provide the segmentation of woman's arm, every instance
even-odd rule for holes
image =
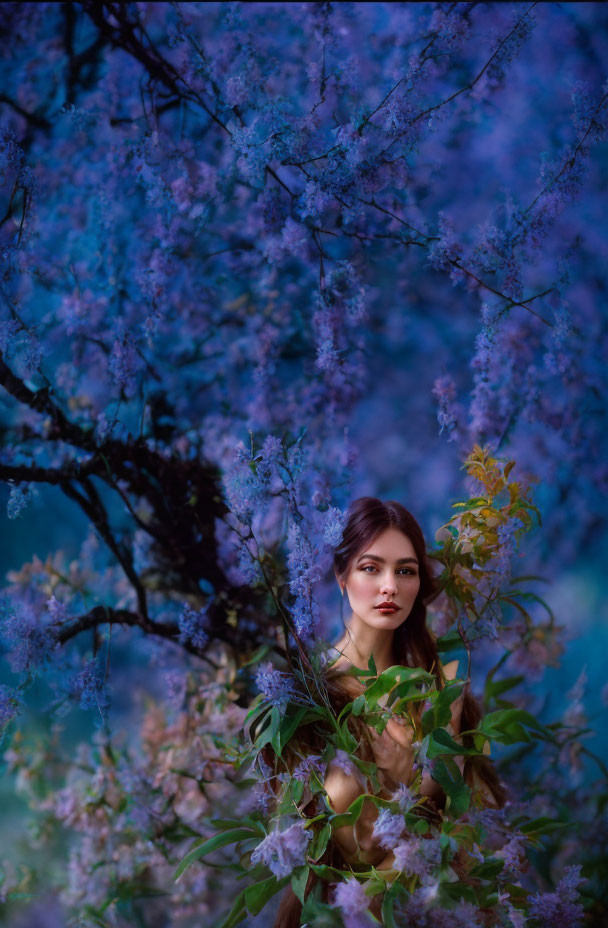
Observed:
[[[356,860],[362,864],[375,865],[387,854],[373,837],[373,827],[378,815],[378,810],[371,800],[365,799],[361,813],[355,826],[343,826],[335,831],[334,838],[347,860]],[[364,791],[355,774],[347,774],[335,764],[330,764],[324,785],[330,805],[338,815],[347,811],[349,807]]]

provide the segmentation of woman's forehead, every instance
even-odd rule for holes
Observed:
[[[378,534],[358,551],[354,559],[356,561],[366,554],[374,555],[383,560],[397,560],[401,558],[412,557],[416,557],[414,546],[410,538],[397,528],[389,527]]]

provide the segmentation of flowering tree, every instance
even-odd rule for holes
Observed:
[[[372,487],[416,496],[429,528],[441,523],[449,495],[460,495],[458,465],[479,445],[465,488],[474,494],[495,465],[491,453],[507,449],[522,475],[541,475],[542,536],[554,559],[590,550],[606,524],[596,491],[606,487],[606,438],[599,414],[605,394],[600,354],[607,336],[595,296],[606,278],[598,236],[602,218],[596,151],[604,136],[607,91],[601,53],[606,14],[601,4],[216,4],[82,3],[0,5],[2,51],[0,384],[3,389],[0,477],[9,487],[8,518],[23,517],[48,486],[58,487],[91,527],[71,563],[58,551],[8,574],[2,609],[2,637],[14,677],[0,685],[0,721],[10,738],[26,692],[43,670],[51,687],[54,713],[77,701],[101,722],[97,752],[82,759],[99,773],[93,796],[66,765],[64,786],[38,784],[49,815],[73,828],[84,844],[66,899],[93,920],[130,918],[119,910],[144,886],[167,892],[159,856],[178,857],[169,847],[201,829],[208,806],[184,813],[186,789],[210,770],[229,806],[242,757],[209,717],[216,698],[245,713],[256,661],[315,646],[324,596],[319,586],[349,498]],[[525,506],[493,525],[473,502],[458,527],[459,556],[444,537],[446,596],[436,613],[436,631],[468,644],[495,639],[518,667],[536,673],[560,654],[558,627],[531,590],[502,602],[496,590],[510,589],[514,534]],[[113,648],[135,658],[144,640],[154,667],[173,665],[189,719],[156,708],[157,740],[182,759],[143,776],[129,750],[114,754],[108,715]],[[580,765],[586,721],[579,691],[565,726],[553,733],[571,775]],[[548,803],[546,777],[509,757],[503,771],[540,805]],[[28,783],[34,759],[18,736],[9,747],[9,763]],[[575,867],[578,849],[546,833],[543,878],[552,852]],[[578,810],[602,839],[599,787]],[[509,678],[486,680],[486,709],[499,711]],[[552,791],[560,818],[576,785],[564,777]],[[87,880],[102,859],[111,861],[98,896],[90,897]],[[129,819],[122,799],[131,796],[133,809],[154,809],[146,823]],[[187,744],[198,730],[209,753],[192,758]],[[440,463],[421,489],[417,476],[432,455]],[[153,851],[142,849],[141,834],[157,820]],[[215,909],[204,878],[192,897]],[[585,863],[596,892],[602,863]],[[195,666],[204,686],[179,684]],[[571,870],[562,897],[575,898]],[[482,494],[491,510],[495,490],[486,484]]]

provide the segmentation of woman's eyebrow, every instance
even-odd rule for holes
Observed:
[[[364,554],[358,558],[357,563],[361,560],[365,558],[371,559],[384,564],[385,560],[381,557],[370,554]],[[418,564],[417,559],[412,557],[403,558],[397,559],[396,563],[413,563]]]

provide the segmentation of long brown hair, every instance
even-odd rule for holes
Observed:
[[[342,539],[334,554],[334,568],[339,580],[345,579],[357,555],[388,528],[395,528],[402,532],[412,543],[419,565],[420,588],[409,615],[394,633],[393,644],[395,662],[403,666],[420,667],[435,675],[438,690],[445,685],[435,638],[426,625],[427,605],[436,595],[437,585],[421,528],[414,516],[401,504],[392,500],[384,502],[374,497],[365,496],[356,500],[350,505]],[[466,757],[463,772],[464,781],[472,787],[476,775],[491,791],[497,808],[502,807],[506,800],[506,792],[497,775],[491,760],[486,757]],[[299,928],[302,905],[289,886],[281,901],[274,928]],[[466,731],[476,728],[482,717],[481,709],[467,682],[464,691],[460,729]],[[327,681],[327,690],[334,708],[338,713],[352,698],[352,692],[345,684],[349,677],[342,682],[339,675],[330,672]],[[316,750],[323,741],[322,732],[313,730],[298,733],[298,748],[306,742],[310,750]],[[361,738],[363,727],[361,720],[351,717],[349,722],[362,747],[365,760],[371,759],[371,750],[365,737]],[[462,740],[465,747],[473,746],[473,737],[465,734]],[[329,847],[328,854],[333,858],[340,853],[337,848]],[[307,891],[313,883],[312,874]]]

